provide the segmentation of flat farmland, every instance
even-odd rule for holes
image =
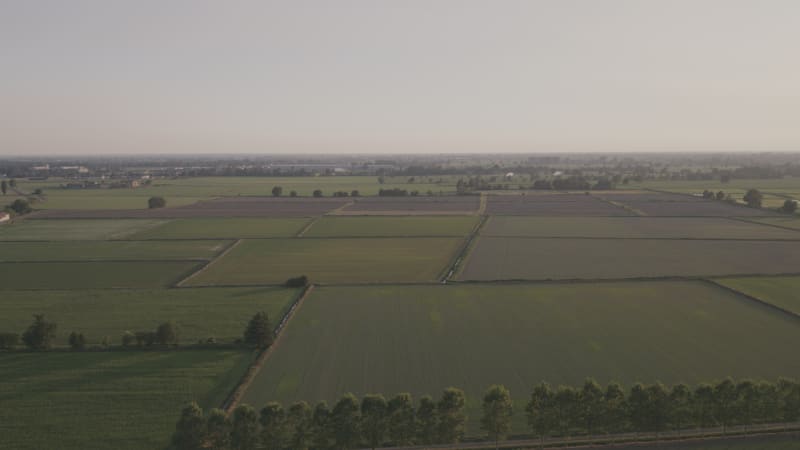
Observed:
[[[65,450],[129,450],[162,449],[167,447],[181,408],[187,402],[195,400],[205,408],[217,407],[238,381],[250,360],[250,351],[229,351],[206,350],[200,351],[143,352],[17,353],[0,354],[0,403],[0,434],[3,448],[18,450],[60,449]]]
[[[505,280],[592,279],[679,276],[711,276],[757,274],[785,274],[798,272],[800,265],[800,241],[756,241],[621,239],[563,239],[483,237],[477,243],[458,277],[462,280]]]
[[[342,209],[338,214],[452,214],[472,214],[476,213],[480,203],[480,196],[467,196],[399,197],[364,197],[354,198],[352,204]]]
[[[726,286],[784,309],[800,316],[800,277],[747,277],[743,278],[726,278],[716,279],[715,281]]]
[[[292,218],[279,219],[249,218],[199,218],[197,219],[178,219],[165,222],[159,226],[148,229],[131,236],[131,239],[171,239],[216,238],[249,238],[292,237],[308,223],[310,219]]]
[[[623,204],[643,213],[648,216],[675,216],[700,217],[774,216],[776,213],[764,209],[750,208],[741,205],[731,204],[721,201],[709,200],[687,195],[652,193],[644,194],[604,194],[602,198]]]
[[[277,217],[312,217],[321,215],[343,206],[348,203],[349,199],[333,198],[241,197],[227,197],[203,201],[185,207],[171,207],[156,209],[121,209],[71,210],[67,209],[59,210],[48,210],[37,212],[34,218],[55,218],[60,219],[75,218],[159,218],[163,219],[178,218]]]
[[[794,318],[714,286],[699,282],[611,282],[588,284],[387,286],[379,287],[322,287],[315,290],[285,329],[283,339],[245,395],[244,401],[259,406],[268,401],[335,400],[344,392],[392,394],[398,392],[438,395],[445,386],[460,386],[467,392],[472,434],[479,434],[480,396],[489,385],[499,383],[508,387],[519,403],[515,409],[521,431],[525,400],[535,382],[578,385],[588,376],[604,383],[614,380],[629,384],[636,382],[695,383],[729,376],[773,379],[779,376],[800,376],[800,359],[786,357],[786,343],[800,340],[800,328]]]
[[[210,259],[223,250],[232,241],[197,240],[193,241],[64,241],[42,242],[0,242],[0,262],[19,261],[76,261],[99,260],[205,260]]]
[[[154,288],[167,286],[175,283],[200,267],[200,263],[188,261],[166,261],[130,262],[104,261],[102,262],[32,262],[0,263],[0,289],[82,289],[105,288]]]
[[[0,226],[0,241],[14,240],[18,241],[41,240],[45,241],[56,240],[93,240],[124,239],[136,233],[161,225],[165,222],[160,220],[134,219],[102,220],[104,219],[90,220],[24,220]]]
[[[282,283],[289,278],[305,274],[315,283],[351,282],[401,282],[434,281],[445,268],[462,242],[462,238],[404,238],[310,239],[291,239],[246,240],[211,265],[207,269],[189,281],[188,285],[249,285]]]
[[[724,218],[636,217],[591,217],[579,218],[504,216],[492,216],[480,231],[482,236],[533,237],[659,238],[726,239],[800,239],[800,233],[793,231]]]
[[[536,194],[532,195],[487,195],[487,214],[494,215],[521,215],[544,216],[633,216],[636,215],[622,208],[603,201],[593,195],[579,194]]]
[[[774,225],[782,227],[800,230],[800,218],[796,216],[785,216],[787,217],[763,218],[753,219],[754,223],[755,222],[761,223],[769,225]]]
[[[405,216],[393,217],[350,217],[326,216],[315,222],[304,235],[308,237],[393,237],[416,236],[467,236],[478,222],[478,217],[462,216],[442,217],[420,216],[409,217]]]
[[[275,327],[291,303],[299,293],[298,289],[275,288],[205,288],[199,289],[184,288],[180,289],[25,291],[4,291],[0,300],[0,330],[22,332],[30,323],[34,314],[45,314],[48,319],[58,324],[56,346],[67,346],[69,333],[75,331],[85,333],[89,344],[99,344],[105,335],[118,345],[124,331],[154,330],[160,323],[173,319],[178,325],[180,339],[183,344],[192,344],[213,336],[218,342],[231,343],[241,337],[248,320],[258,311],[266,311]]]

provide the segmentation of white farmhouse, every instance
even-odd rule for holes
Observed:
[[[2,223],[10,221],[10,216],[8,213],[4,212],[0,212],[0,223]]]

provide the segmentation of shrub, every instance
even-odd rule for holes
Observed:
[[[16,333],[12,333],[2,332],[0,335],[0,349],[11,349],[18,345],[20,336]]]
[[[155,197],[151,197],[148,201],[148,208],[151,209],[162,208],[166,206],[166,201],[163,197],[157,196]]]
[[[308,285],[309,281],[307,275],[302,275],[302,276],[291,278],[287,280],[284,284],[287,287],[304,287]]]

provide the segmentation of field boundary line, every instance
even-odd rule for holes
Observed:
[[[340,215],[341,212],[348,207],[353,205],[357,202],[354,200],[350,200],[338,207],[328,211],[322,214],[323,215]]]
[[[444,284],[448,282],[457,274],[461,267],[463,262],[469,255],[473,246],[473,244],[477,239],[483,226],[489,221],[489,215],[483,215],[470,233],[464,240],[464,242],[461,248],[454,256],[450,263],[439,277],[440,282]]]
[[[767,301],[724,284],[712,278],[706,278],[702,280],[716,287],[744,298],[748,300],[778,311],[800,321],[800,314],[786,309]]]
[[[187,276],[180,280],[175,284],[175,287],[183,287],[184,284],[196,276],[204,272],[210,267],[217,261],[221,259],[241,243],[244,239],[238,239],[234,241],[226,248],[210,260],[207,261],[205,265],[202,266],[197,270],[191,273]]]
[[[633,214],[638,217],[648,217],[649,215],[642,211],[638,209],[632,207],[624,203],[615,201],[609,200],[605,198],[601,195],[590,195],[600,201],[616,207],[620,208]]]
[[[484,192],[480,193],[479,205],[478,209],[475,215],[480,216],[486,215],[485,214],[488,204],[488,194]]]
[[[788,227],[776,224],[760,222],[748,218],[742,217],[729,217],[728,219],[735,221],[745,222],[746,223],[764,226],[777,228],[779,229],[792,231],[796,232],[800,232],[800,229]],[[788,218],[792,216],[786,216]]]
[[[304,236],[304,235],[315,223],[321,219],[321,216],[316,216],[318,217],[313,218],[309,221],[296,233],[294,237],[296,238],[300,238]]]
[[[545,278],[533,279],[515,278],[483,280],[450,280],[449,282],[461,284],[576,284],[599,283],[640,282],[665,281],[704,281],[712,278],[752,278],[783,277],[800,276],[798,272],[791,273],[769,274],[758,273],[740,274],[703,275],[693,276],[670,275],[660,276],[649,276],[614,278]]]
[[[269,347],[262,349],[256,357],[252,361],[247,370],[223,404],[222,408],[228,416],[232,413],[241,400],[244,394],[250,386],[263,365],[280,343],[284,334],[282,333],[295,313],[302,305],[304,301],[311,293],[316,285],[310,284],[300,293],[284,315],[274,331],[274,341]]]
[[[689,430],[640,433],[630,433],[548,438],[544,439],[544,448],[549,450],[556,449],[577,449],[600,448],[616,449],[627,448],[658,448],[662,445],[671,446],[687,443],[694,449],[696,444],[706,442],[718,443],[751,438],[756,442],[758,438],[775,437],[786,438],[793,441],[794,435],[800,428],[796,422],[754,425],[750,425],[750,430],[745,431],[743,426],[736,426],[737,430],[721,431],[721,427],[693,429]],[[542,442],[539,438],[528,438],[526,439],[509,439],[496,444],[492,441],[466,441],[454,444],[422,445],[402,447],[385,447],[384,450],[422,450],[451,449],[455,450],[512,449],[540,449]]]

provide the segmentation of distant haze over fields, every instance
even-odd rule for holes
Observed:
[[[9,0],[0,4],[0,157],[12,155],[379,153],[667,152],[800,151],[800,61],[798,57],[800,2],[793,0],[727,0],[487,1],[465,0],[223,2],[198,0],[112,2],[80,0],[70,2]]]

